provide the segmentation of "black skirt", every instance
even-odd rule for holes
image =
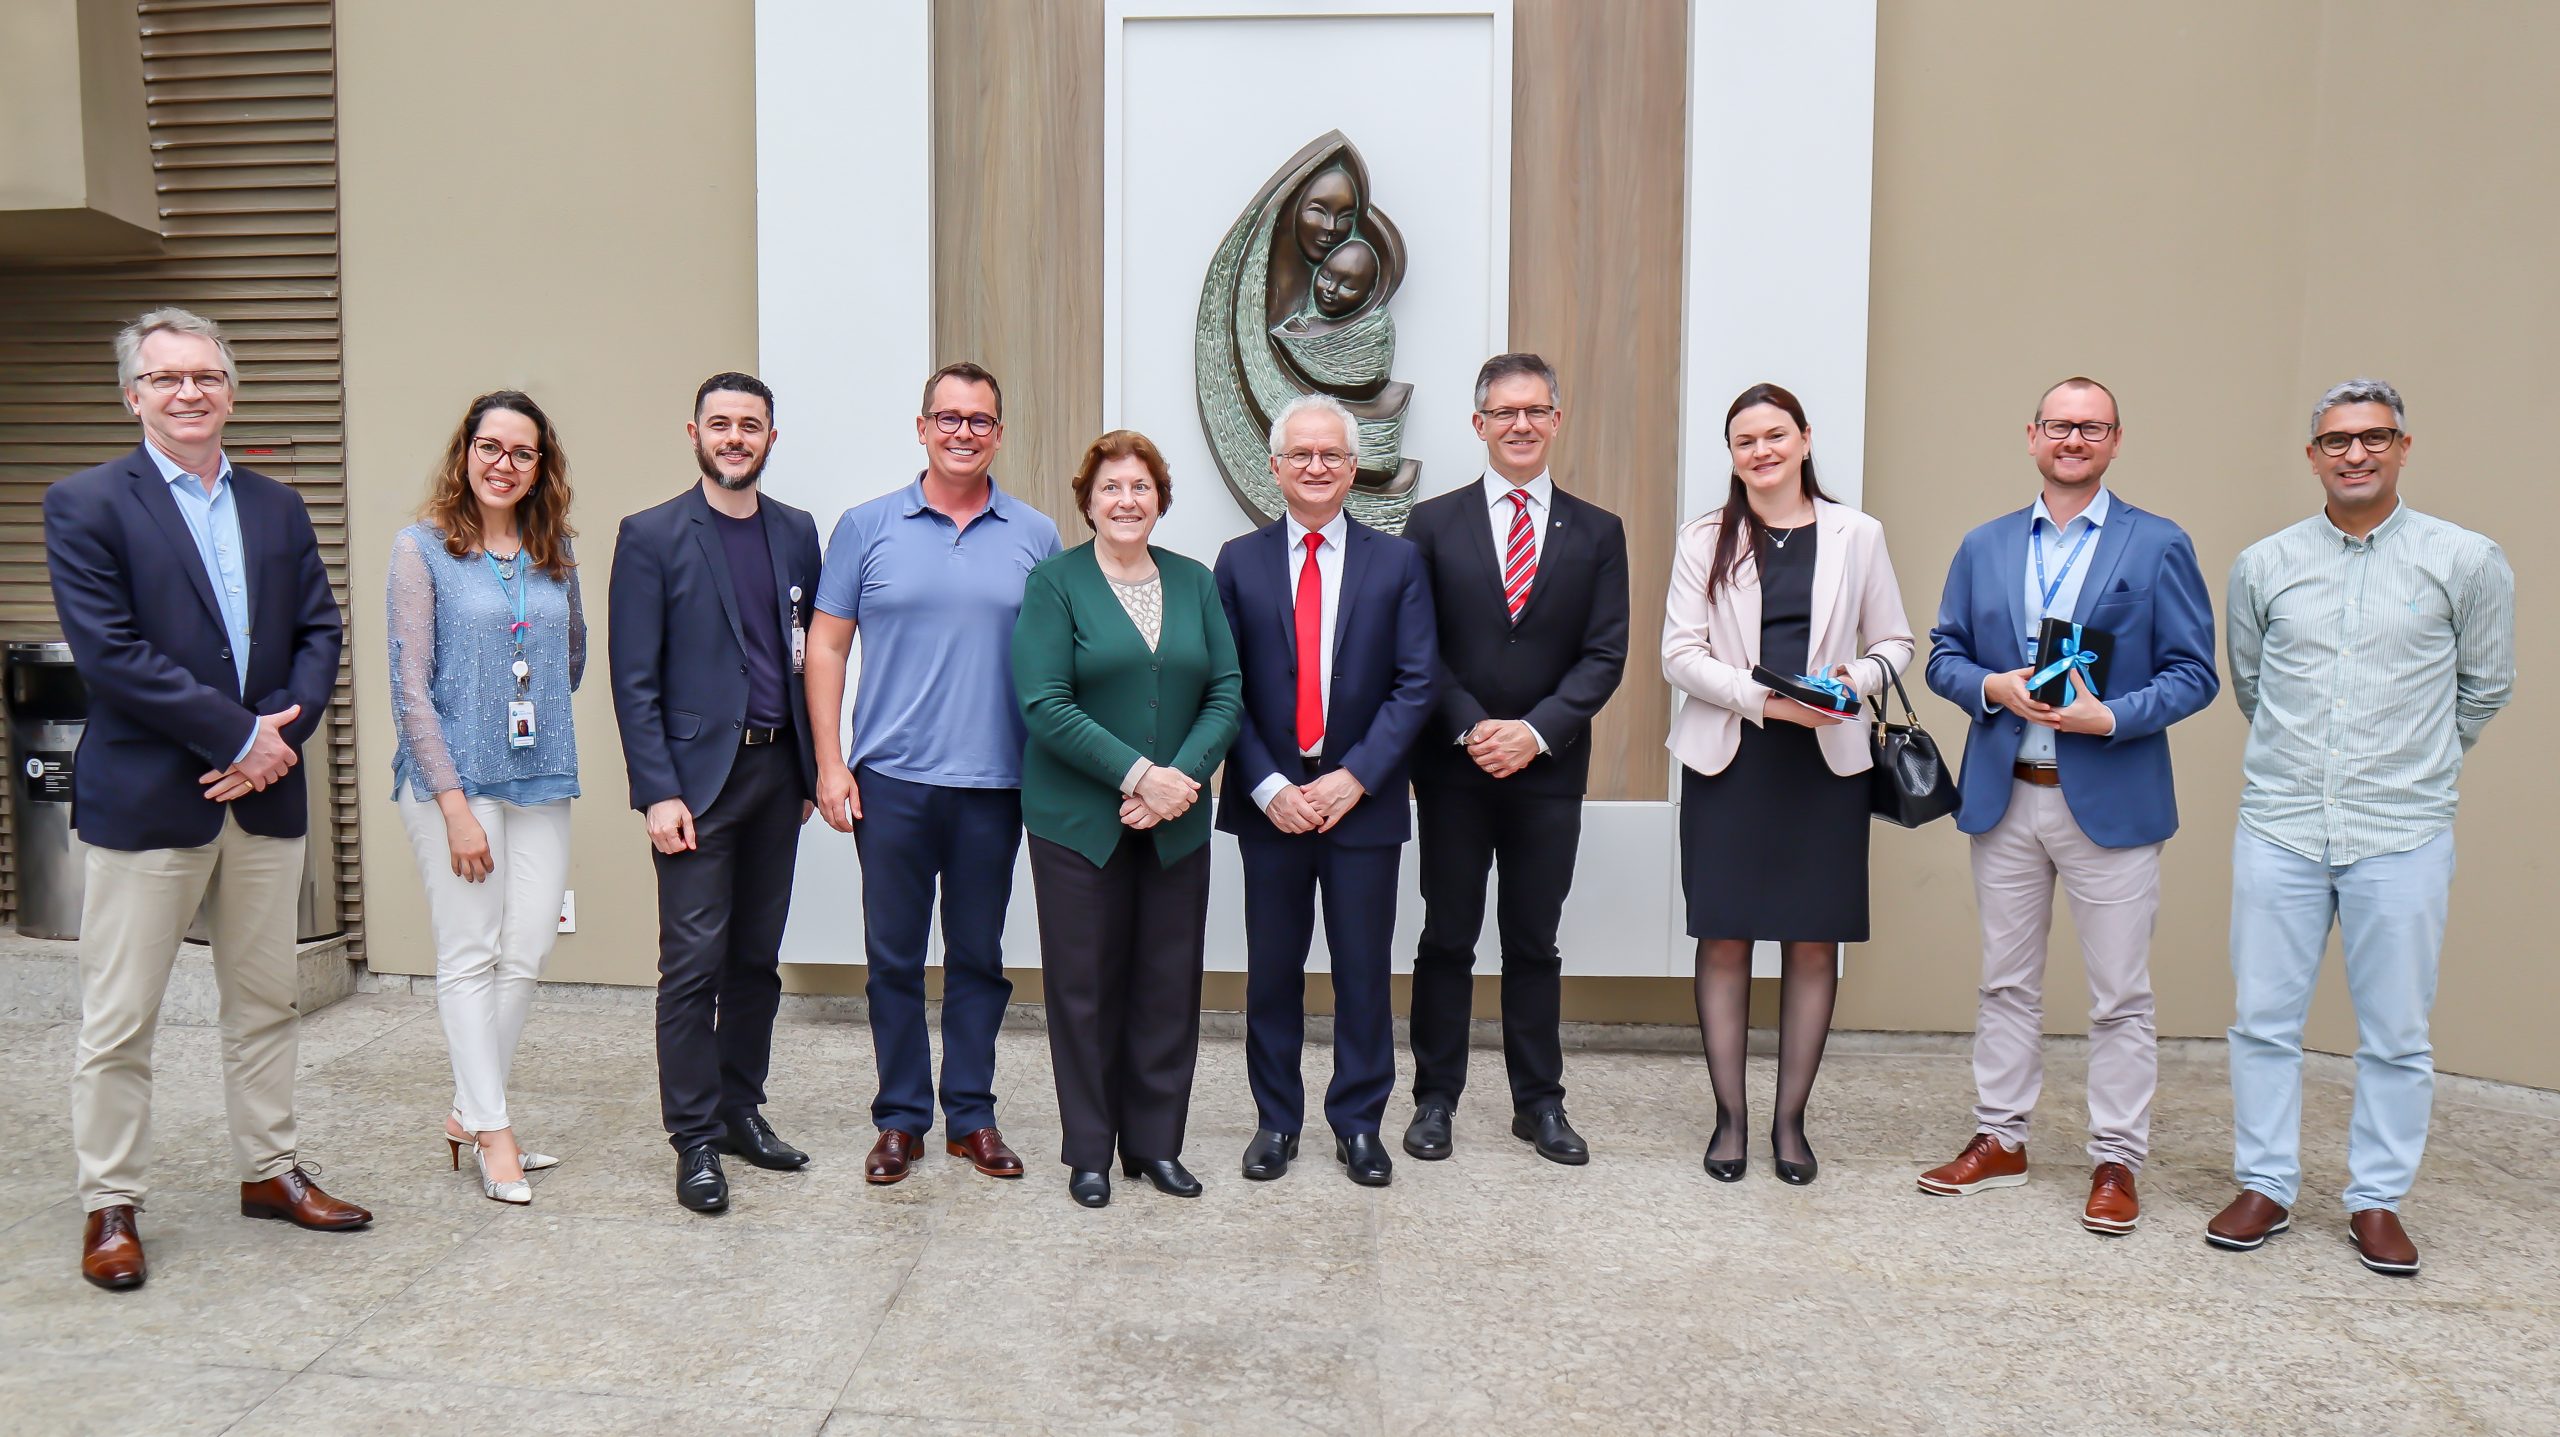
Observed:
[[[1723,771],[1711,777],[1683,767],[1679,828],[1688,935],[1693,938],[1786,941],[1865,942],[1869,936],[1869,775],[1840,776],[1830,770],[1813,729],[1773,719],[1762,726],[1743,725],[1737,754]]]

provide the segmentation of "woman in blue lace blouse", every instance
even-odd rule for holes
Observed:
[[[553,946],[568,873],[570,800],[579,793],[571,699],[585,668],[585,626],[571,541],[567,460],[551,423],[530,397],[501,390],[474,400],[437,468],[420,518],[396,537],[388,579],[389,673],[398,740],[393,789],[420,868],[436,944],[438,1004],[455,1075],[455,1103],[443,1126],[451,1160],[470,1147],[487,1197],[520,1205],[531,1200],[525,1173],[557,1162],[521,1147],[505,1102],[506,1081],[542,964]]]

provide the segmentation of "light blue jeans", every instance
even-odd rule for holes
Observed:
[[[2229,1031],[2236,1181],[2291,1209],[2299,1190],[2302,1035],[2332,921],[2339,925],[2359,1036],[2356,1094],[2349,1143],[2345,1210],[2398,1209],[2422,1158],[2430,1118],[2434,1079],[2429,1024],[2456,850],[2450,828],[2413,849],[2341,865],[2307,859],[2240,827],[2235,839],[2231,953],[2236,986],[2236,1018]]]

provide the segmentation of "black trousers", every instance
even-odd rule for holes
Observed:
[[[801,814],[800,773],[791,747],[774,744],[741,748],[724,788],[708,811],[695,817],[697,849],[672,855],[653,852],[658,882],[660,960],[656,1031],[663,1123],[680,1151],[718,1137],[729,1117],[753,1112],[763,1104],[774,1020],[781,992],[777,955],[789,907]]]
[[[1106,1170],[1115,1156],[1154,1159],[1179,1157],[1183,1145],[1197,1056],[1211,854],[1206,844],[1167,867],[1159,862],[1152,836],[1131,831],[1100,869],[1077,851],[1034,835],[1029,848],[1042,950],[1043,986],[1063,1134],[1060,1160],[1072,1169]]]
[[[1502,965],[1500,994],[1505,1060],[1515,1112],[1561,1103],[1560,962],[1556,938],[1576,859],[1582,815],[1581,796],[1512,790],[1498,784],[1417,785],[1420,886],[1427,910],[1412,977],[1410,1032],[1416,1068],[1414,1099],[1455,1106],[1465,1085],[1477,941],[1485,915],[1488,872],[1500,864],[1496,921]]]

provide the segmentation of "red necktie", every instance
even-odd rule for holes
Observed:
[[[1504,570],[1504,586],[1509,615],[1516,622],[1531,590],[1536,568],[1536,552],[1525,490],[1515,489],[1508,497],[1515,503],[1515,511],[1508,532]]]
[[[1294,617],[1298,670],[1296,732],[1300,752],[1318,750],[1325,732],[1322,691],[1322,582],[1316,554],[1324,536],[1316,532],[1305,536],[1306,555],[1296,588]]]

